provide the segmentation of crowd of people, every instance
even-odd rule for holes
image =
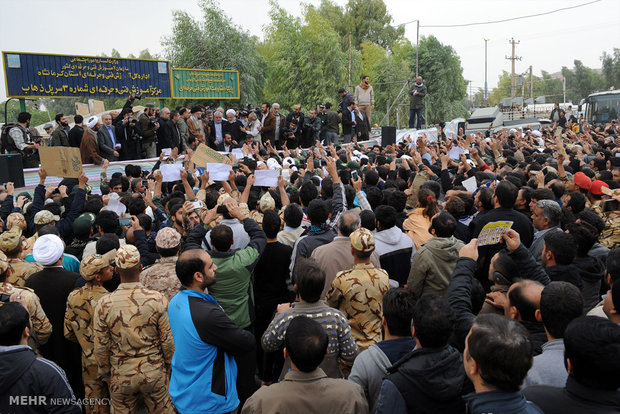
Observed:
[[[362,144],[360,129],[345,130],[345,119],[351,114],[366,122],[373,102],[355,113],[355,102],[342,89],[342,117],[327,103],[305,116],[298,105],[284,118],[276,104],[263,103],[261,111],[206,111],[200,106],[172,111],[149,108],[135,120],[130,100],[120,113],[87,119],[79,147],[102,166],[100,194],[93,194],[85,174],[49,187],[43,167],[34,194],[18,193],[11,182],[0,189],[0,281],[0,412],[36,412],[37,404],[54,405],[57,412],[134,412],[140,404],[149,412],[279,413],[405,413],[608,413],[620,411],[620,126],[617,120],[599,125],[554,125],[446,137],[440,129],[437,141],[422,136],[386,146]],[[225,153],[239,147],[244,157],[229,155],[230,175],[218,182],[191,159],[199,142]],[[131,164],[108,177],[108,161],[157,155],[159,159],[150,172]],[[271,187],[256,186],[257,170],[279,170],[277,183]],[[80,133],[53,131],[52,145],[74,145]],[[166,181],[161,170],[167,164],[181,164],[180,181]],[[497,241],[481,243],[487,227],[501,222],[504,228]]]

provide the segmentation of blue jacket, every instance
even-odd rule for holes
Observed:
[[[234,357],[254,350],[255,340],[252,334],[237,327],[226,315],[214,298],[208,294],[192,290],[182,290],[171,299],[168,309],[169,319],[175,346],[175,351],[172,361],[172,372],[169,389],[175,407],[182,413],[225,413],[235,410],[239,404],[236,386],[237,366]]]

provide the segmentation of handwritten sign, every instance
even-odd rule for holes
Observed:
[[[17,52],[2,52],[8,96],[13,97],[63,97],[94,96],[115,98],[126,97],[132,93],[148,98],[163,98],[170,97],[169,63],[165,61],[78,56],[36,54]]]
[[[206,166],[207,163],[225,163],[229,160],[225,155],[221,154],[204,144],[200,144],[196,149],[193,154],[191,160],[196,166]]]
[[[512,227],[513,221],[499,221],[497,222],[491,222],[485,225],[480,232],[478,236],[478,241],[477,245],[480,246],[491,245],[500,243],[502,240],[502,235],[508,231]]]
[[[240,99],[239,90],[239,71],[227,70],[182,69],[177,68],[173,68],[171,77],[172,81],[172,97],[176,99],[184,99],[188,98],[197,99]]]
[[[81,156],[79,148],[67,147],[40,147],[39,150],[41,165],[48,175],[66,178],[78,178],[82,170],[82,165]]]

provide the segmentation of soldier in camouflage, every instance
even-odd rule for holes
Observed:
[[[146,268],[140,273],[140,281],[145,288],[157,291],[163,294],[170,301],[181,287],[180,281],[176,276],[175,268],[180,248],[181,238],[181,234],[175,229],[171,227],[165,227],[159,230],[155,239],[157,251],[161,257],[153,265]]]
[[[9,260],[4,253],[0,252],[0,294],[6,295],[10,295],[10,300],[21,302],[29,312],[32,327],[31,334],[28,340],[28,345],[36,351],[39,346],[45,344],[50,336],[52,331],[52,326],[41,306],[39,299],[32,289],[21,287],[15,287],[6,280],[10,276],[11,270]],[[1,307],[5,302],[0,302]]]
[[[109,397],[108,386],[98,374],[98,366],[94,354],[93,318],[96,305],[101,298],[109,293],[101,284],[106,281],[111,279],[113,275],[113,269],[111,265],[116,255],[116,249],[102,255],[95,254],[88,256],[81,261],[80,273],[87,282],[84,286],[71,292],[68,297],[64,323],[64,335],[66,339],[79,343],[82,350],[82,374],[86,398],[100,399]],[[110,413],[109,405],[89,405],[85,407],[87,413]]]
[[[23,239],[22,232],[19,226],[14,226],[8,231],[0,234],[0,250],[5,254],[9,261],[9,275],[7,282],[15,286],[20,287],[25,286],[26,280],[30,275],[39,271],[43,270],[43,267],[37,263],[29,263],[20,258],[23,251]]]
[[[174,409],[168,392],[169,372],[174,346],[167,315],[167,301],[161,293],[144,288],[139,282],[141,268],[140,255],[136,247],[132,245],[125,245],[120,247],[115,257],[116,267],[122,281],[117,290],[100,299],[95,309],[94,324],[95,339],[94,352],[99,368],[98,373],[103,380],[108,381],[111,400],[112,412],[125,413],[132,413],[137,410],[138,396],[142,396],[148,413],[173,413]]]
[[[344,313],[350,323],[352,334],[361,352],[381,340],[381,334],[382,302],[384,294],[389,290],[389,276],[385,270],[374,267],[370,261],[370,257],[375,248],[375,242],[373,234],[365,228],[359,228],[351,234],[351,252],[354,258],[354,265],[352,269],[339,272],[333,282],[331,288],[326,297],[328,305],[337,309]]]

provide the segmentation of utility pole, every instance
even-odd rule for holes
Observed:
[[[417,20],[416,21],[417,26],[416,43],[416,79],[419,75],[419,57],[418,59],[419,53],[419,33],[420,23],[419,19]]]
[[[534,100],[533,99],[533,79],[532,66],[531,64],[529,68],[530,86],[529,90],[530,94],[530,99]]]
[[[489,39],[484,38],[485,46],[485,74],[484,91],[484,95],[483,99],[485,103],[486,104],[488,100],[488,93],[487,74],[487,43]]]
[[[519,41],[515,41],[513,37],[509,42],[512,46],[512,53],[511,57],[506,56],[506,59],[511,60],[511,99],[514,99],[516,95],[516,90],[517,84],[516,86],[515,65],[515,60],[521,60],[521,57],[515,55],[515,46],[521,42]]]

